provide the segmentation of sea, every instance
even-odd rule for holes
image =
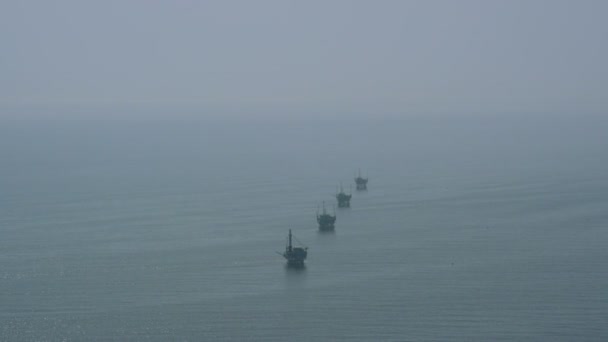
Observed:
[[[386,117],[237,118],[221,119],[146,117],[5,119],[0,126],[0,341],[608,341],[608,120],[601,116],[584,117],[573,115],[499,115]],[[288,268],[282,255],[290,228],[299,244],[309,247],[305,268]],[[319,232],[315,216],[322,205],[338,216],[334,232]],[[335,194],[339,186],[352,193],[351,208],[335,208]],[[369,179],[367,191],[356,191],[353,180],[359,171]]]

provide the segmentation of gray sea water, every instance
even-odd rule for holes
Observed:
[[[528,118],[498,119],[324,120],[202,121],[172,120],[5,121],[0,130],[0,341],[555,341],[608,341],[608,124],[602,118],[567,119]],[[323,234],[316,230],[315,211],[324,200],[331,208],[340,181],[348,189],[358,168],[370,177],[368,192],[353,191],[352,208],[339,210],[335,233]],[[282,251],[289,228],[310,250],[305,270],[291,270],[275,251]]]

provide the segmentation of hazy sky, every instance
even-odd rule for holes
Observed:
[[[511,0],[413,1],[183,1],[121,0],[112,1],[56,0],[52,1],[4,0],[0,2],[0,108],[11,108],[66,105],[89,106],[139,105],[146,106],[186,106],[203,110],[230,109],[238,112],[253,110],[390,113],[398,115],[417,113],[605,113],[608,108],[608,1]]]

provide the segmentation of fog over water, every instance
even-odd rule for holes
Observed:
[[[455,1],[206,2],[116,1],[91,2],[61,1],[4,1],[0,7],[0,340],[12,341],[434,341],[608,341],[608,296],[608,196],[607,46],[606,1]],[[323,201],[332,210],[338,185],[353,193],[350,209],[338,209],[335,232],[319,233],[314,215]],[[281,253],[289,228],[310,251],[304,270],[287,268]],[[354,178],[358,168],[370,178],[368,191],[354,191]]]
[[[605,120],[589,120],[548,125],[532,120],[482,123],[474,120],[446,123],[411,121],[297,122],[190,122],[20,123],[2,127],[1,261],[2,340],[283,340],[288,336],[295,340],[604,340],[608,335],[604,319],[608,311],[604,290],[607,286],[608,196]],[[322,200],[332,205],[337,184],[352,185],[355,170],[361,166],[371,179],[368,192],[354,192],[351,209],[339,209],[335,234],[319,234],[314,215]],[[310,248],[306,270],[287,270],[280,255],[289,228]]]

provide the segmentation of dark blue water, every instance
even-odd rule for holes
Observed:
[[[608,341],[608,248],[608,168],[606,122],[598,119],[553,121],[526,119],[468,120],[336,121],[145,121],[141,120],[5,122],[0,130],[0,341],[154,340],[199,341],[555,341]],[[368,192],[354,192],[351,209],[339,210],[335,234],[317,232],[314,213],[322,200],[333,206],[335,190],[341,181],[348,189],[359,166],[371,177]],[[310,249],[305,270],[289,270],[275,251],[283,250],[288,228]]]

